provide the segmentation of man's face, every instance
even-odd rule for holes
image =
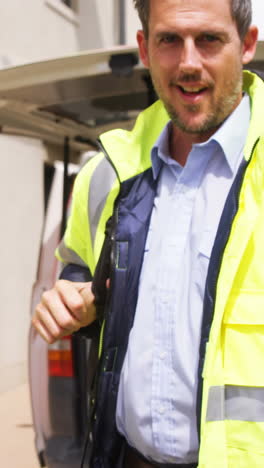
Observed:
[[[143,62],[150,70],[156,91],[164,103],[174,124],[186,133],[198,134],[204,139],[214,132],[215,130],[240,102],[242,95],[242,64],[250,61],[254,56],[257,33],[256,28],[251,27],[244,40],[240,39],[236,25],[231,16],[230,0],[150,0],[149,36],[146,40],[142,31],[138,31],[138,41],[141,58]]]

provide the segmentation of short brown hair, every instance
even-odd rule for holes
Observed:
[[[248,30],[252,20],[252,7],[251,0],[230,0],[231,9],[231,13],[232,17],[236,23],[238,32],[241,39],[242,40],[245,36]],[[150,4],[151,0],[133,0],[136,9],[138,13],[139,17],[141,21],[145,36],[148,37],[148,28],[150,9]]]

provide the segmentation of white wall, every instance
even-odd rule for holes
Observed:
[[[263,0],[252,0],[253,12],[253,23],[257,25],[259,29],[259,39],[262,41],[264,41],[264,5]]]
[[[78,33],[78,37],[81,49],[89,48],[92,49],[111,47],[119,43],[119,0],[86,0],[80,2],[79,14],[80,18],[80,27]],[[140,23],[132,0],[125,0],[125,7],[126,15],[125,19],[126,37],[126,44],[132,45],[136,45],[136,32],[139,27],[140,29]]]
[[[79,8],[79,17],[80,25],[78,33],[78,37],[81,49],[94,49],[112,47],[117,44],[117,39],[118,19],[116,14],[117,8],[117,0],[87,0],[83,1],[80,1]]]
[[[60,6],[60,0],[10,0],[7,2],[2,1],[0,7],[0,55],[8,55],[13,62],[28,61],[35,61],[74,52],[79,49],[79,44],[77,36],[78,25],[62,14],[63,11],[68,9],[63,5],[59,10],[51,7],[57,2]]]
[[[141,29],[141,24],[137,14],[137,12],[134,7],[133,4],[132,0],[126,0],[126,40],[127,44],[131,45],[135,45],[137,44],[136,39],[136,33],[138,29]]]

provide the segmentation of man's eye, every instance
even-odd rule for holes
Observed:
[[[214,35],[210,34],[203,34],[205,35],[201,36],[200,41],[203,42],[213,43],[218,41],[218,37]]]
[[[161,42],[165,43],[166,44],[170,44],[174,42],[175,42],[176,38],[176,36],[175,35],[171,35],[167,34],[169,35],[163,35],[165,36],[161,37]]]

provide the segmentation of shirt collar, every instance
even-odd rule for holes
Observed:
[[[250,100],[249,95],[245,94],[239,105],[236,108],[224,122],[220,128],[216,132],[208,141],[213,140],[217,142],[222,149],[229,167],[232,172],[234,172],[237,166],[237,162],[240,155],[243,150],[245,144],[249,126],[251,113],[250,110]]]
[[[165,126],[152,149],[151,155],[152,163],[152,167],[154,179],[156,179],[158,176],[163,163],[170,165],[178,165],[178,163],[170,157],[169,144],[170,134],[172,126],[172,122],[170,120]]]
[[[233,174],[237,166],[238,159],[244,147],[249,126],[251,112],[250,111],[250,101],[249,97],[246,93],[239,104],[235,109],[223,123],[219,129],[204,143],[193,145],[195,147],[201,147],[209,145],[212,142],[217,143],[221,148],[227,163]],[[174,165],[181,167],[177,162],[170,157],[169,146],[169,139],[172,126],[172,122],[170,120],[166,125],[161,133],[152,149],[151,155],[152,163],[153,175],[156,180],[163,164]]]

